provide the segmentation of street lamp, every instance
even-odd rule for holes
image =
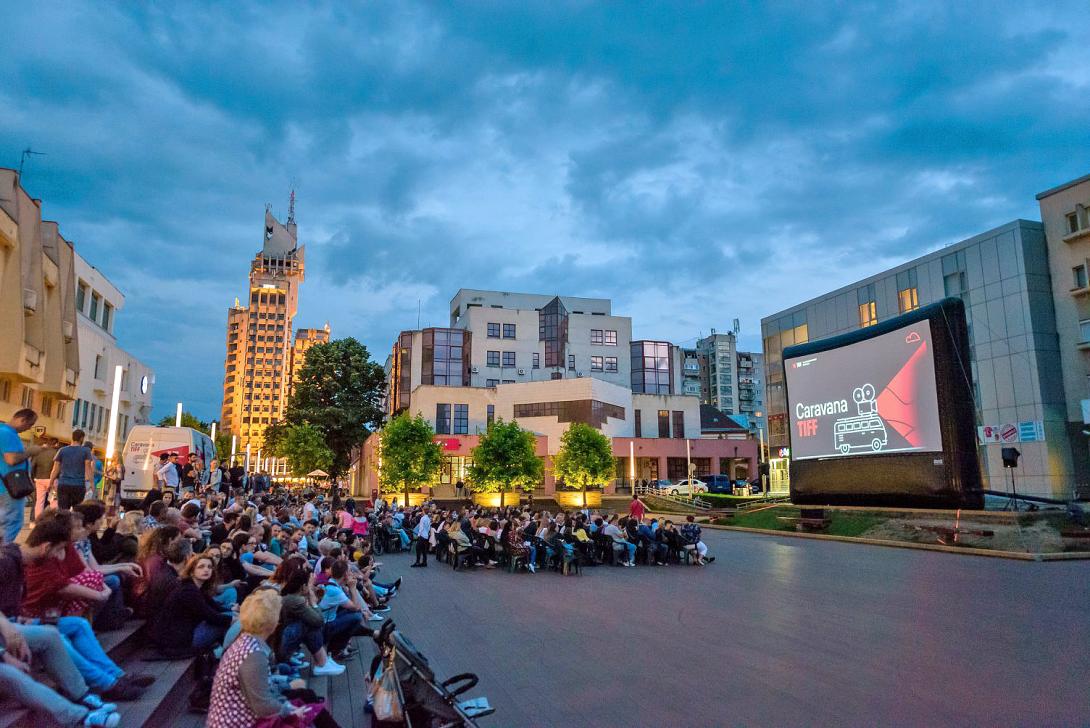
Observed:
[[[246,448],[245,469],[247,475],[250,471],[251,459],[251,444],[247,442]]]
[[[214,420],[211,424],[211,430],[210,434],[211,440],[215,443],[217,424]]]
[[[178,401],[176,408],[176,427],[182,427],[182,403]]]
[[[236,455],[237,449],[237,436],[233,434],[231,440],[230,466],[233,467],[234,461]]]
[[[105,472],[109,474],[115,453],[117,434],[117,428],[119,416],[118,412],[121,381],[124,368],[120,365],[116,365],[115,369],[108,425],[108,430],[105,454]],[[103,497],[105,501],[106,478],[103,478]],[[119,467],[116,472],[120,473]]]

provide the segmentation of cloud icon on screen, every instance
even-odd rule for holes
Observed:
[[[918,332],[913,331],[908,334],[905,339],[906,343],[912,344],[913,343],[917,343],[921,341],[921,338]]]

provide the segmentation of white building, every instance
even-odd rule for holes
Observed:
[[[111,403],[114,369],[117,364],[123,366],[118,416],[118,442],[122,443],[129,430],[135,425],[149,423],[155,372],[119,346],[114,334],[117,313],[124,308],[125,297],[100,270],[91,265],[77,253],[75,259],[77,327],[81,374],[79,378],[78,397],[73,408],[71,425],[87,432],[87,440],[104,449],[106,441]]]

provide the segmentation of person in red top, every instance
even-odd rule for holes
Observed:
[[[637,495],[634,495],[630,504],[629,513],[631,517],[635,518],[638,522],[642,522],[646,509],[644,505]]]

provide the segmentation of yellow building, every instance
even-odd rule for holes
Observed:
[[[0,330],[4,339],[0,351],[0,419],[8,420],[14,411],[28,406],[39,413],[37,434],[45,434],[68,440],[71,433],[71,401],[76,399],[79,373],[79,354],[77,341],[73,245],[61,236],[56,223],[41,220],[41,202],[30,197],[21,186],[18,173],[10,169],[0,169]]]
[[[304,247],[297,245],[295,217],[291,212],[283,225],[266,209],[263,247],[251,263],[249,296],[245,307],[236,300],[228,315],[223,406],[220,425],[222,431],[239,436],[239,451],[243,453],[249,444],[255,454],[260,449],[265,428],[282,418],[286,407],[290,381],[293,321],[297,312],[299,287],[304,279]]]
[[[296,331],[291,354],[291,377],[289,387],[289,398],[299,380],[299,374],[305,361],[307,351],[317,344],[330,342],[330,326],[327,322],[322,329],[308,328],[301,328]]]

